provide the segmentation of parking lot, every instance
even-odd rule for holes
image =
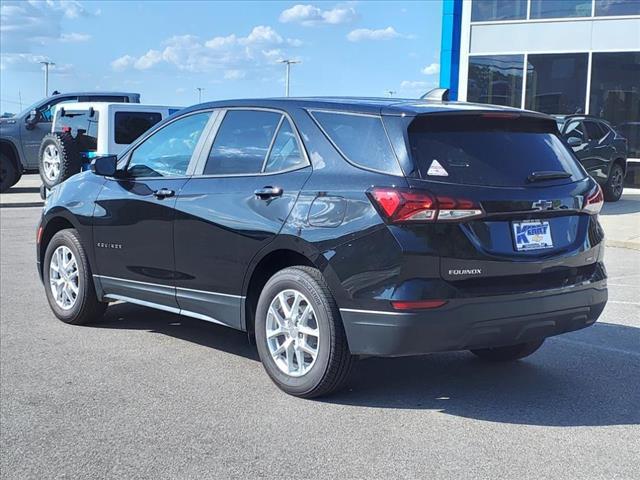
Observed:
[[[289,397],[272,385],[244,334],[212,324],[126,304],[112,305],[101,322],[84,328],[59,323],[50,311],[35,269],[35,227],[41,209],[33,206],[0,207],[0,289],[1,473],[5,479],[84,478],[415,478],[544,478],[625,479],[640,478],[640,249],[608,246],[606,261],[610,280],[610,300],[600,321],[593,327],[548,340],[540,352],[523,361],[504,365],[484,363],[466,352],[397,359],[369,359],[358,362],[347,390],[326,399],[311,401]],[[640,198],[611,207],[614,216],[640,212]],[[605,228],[615,228],[615,218],[603,217]]]

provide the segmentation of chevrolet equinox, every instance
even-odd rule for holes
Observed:
[[[96,157],[91,168],[54,187],[47,199],[37,234],[38,267],[50,306],[60,321],[80,325],[100,318],[110,302],[125,301],[244,330],[254,339],[266,372],[282,391],[308,398],[330,393],[344,384],[356,357],[412,355],[465,349],[486,360],[513,361],[534,353],[547,337],[587,327],[596,321],[607,301],[603,232],[597,217],[604,201],[601,189],[577,161],[550,116],[509,108],[442,101],[340,98],[301,98],[223,101],[192,106],[158,124],[118,156]]]

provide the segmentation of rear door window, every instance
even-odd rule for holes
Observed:
[[[557,135],[557,129],[554,121],[523,118],[494,118],[471,115],[445,116],[431,115],[416,118],[409,126],[410,150],[423,178],[435,181],[473,185],[498,186],[521,186],[530,185],[528,178],[531,173],[546,171],[566,171],[572,176],[564,181],[571,182],[584,178],[584,173],[569,150]]]
[[[601,139],[605,136],[607,132],[602,127],[599,123],[591,121],[585,121],[584,123],[589,139],[592,140],[597,141]]]
[[[162,120],[162,115],[157,112],[116,112],[114,117],[115,129],[114,135],[116,144],[130,144],[153,126]]]
[[[567,126],[564,133],[564,137],[568,140],[570,138],[577,138],[583,143],[587,142],[587,137],[585,133],[585,129],[583,123],[579,121],[571,121]]]
[[[264,171],[270,173],[288,170],[303,166],[306,162],[302,155],[297,139],[290,122],[285,117],[281,124],[272,146],[265,166]]]
[[[261,172],[271,145],[283,115],[277,112],[257,110],[228,110],[218,130],[204,169],[204,175],[256,174]]]
[[[381,118],[375,115],[356,114],[340,112],[312,111],[311,113],[326,135],[346,160],[358,166],[375,171],[397,175],[402,173],[384,128]]]

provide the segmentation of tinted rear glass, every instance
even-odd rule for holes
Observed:
[[[96,110],[91,114],[85,111],[77,112],[66,110],[59,110],[55,126],[55,132],[62,133],[68,133],[75,139],[79,152],[88,152],[95,151],[97,148],[99,114]]]
[[[162,115],[157,112],[115,112],[115,144],[130,144],[150,128],[161,121]]]
[[[584,179],[584,173],[569,150],[557,135],[555,121],[520,118],[491,118],[467,115],[463,116],[442,116],[417,117],[409,126],[409,139],[411,152],[423,178],[435,181],[473,185],[502,186],[519,186],[528,185],[528,177],[532,172],[553,171],[563,171],[571,173],[572,177],[562,181],[569,182]],[[554,180],[547,183],[559,182]]]
[[[365,168],[396,175],[401,174],[399,165],[393,152],[380,117],[371,115],[366,115],[337,112],[313,111],[312,115],[332,142],[346,159],[352,163]]]

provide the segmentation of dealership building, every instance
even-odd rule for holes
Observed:
[[[456,100],[513,106],[553,114],[588,114],[606,119],[628,139],[630,166],[628,180],[640,186],[640,0],[443,0],[443,19],[440,85],[450,89],[450,97]]]

